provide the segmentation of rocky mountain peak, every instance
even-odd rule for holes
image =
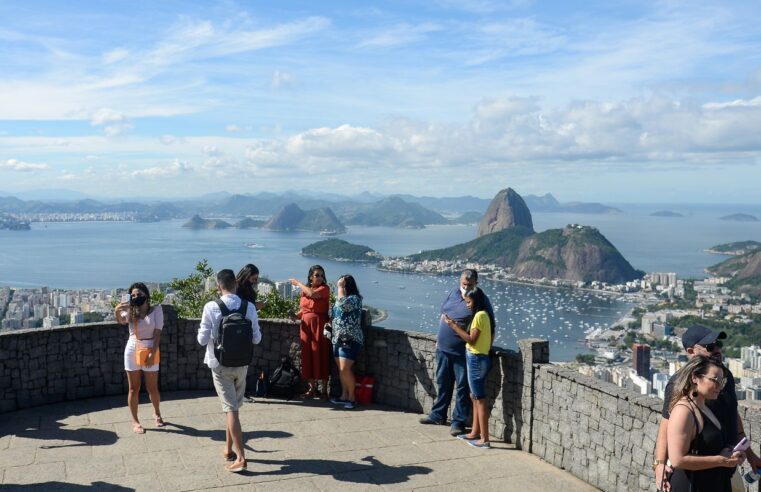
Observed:
[[[524,227],[533,231],[533,223],[531,213],[523,198],[511,188],[507,188],[500,191],[491,202],[479,226],[478,237],[505,229],[517,227]]]

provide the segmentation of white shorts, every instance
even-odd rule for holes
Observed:
[[[211,369],[212,373],[213,383],[222,404],[223,412],[238,411],[243,404],[246,386],[246,378],[248,366],[236,367],[227,367],[220,365],[218,367]]]
[[[155,372],[159,371],[159,364],[155,364],[149,367],[138,365],[136,358],[136,341],[134,337],[130,337],[125,347],[124,354],[124,366],[126,371],[136,371],[141,370],[145,372]],[[152,338],[147,340],[140,340],[140,347],[153,347],[153,342]]]

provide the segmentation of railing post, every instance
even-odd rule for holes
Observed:
[[[524,427],[528,425],[528,432],[522,432],[520,445],[522,450],[532,453],[533,443],[533,422],[536,386],[535,373],[535,365],[549,363],[549,341],[536,338],[518,340],[522,363],[523,386],[521,393],[521,416]]]

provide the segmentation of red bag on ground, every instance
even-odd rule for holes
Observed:
[[[365,376],[358,378],[354,395],[358,404],[368,405],[372,403],[373,399],[374,378],[371,376]]]

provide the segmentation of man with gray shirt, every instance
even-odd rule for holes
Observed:
[[[220,340],[219,330],[223,320],[223,312],[217,301],[210,301],[204,307],[200,325],[197,336],[198,343],[206,346],[204,361],[211,370],[214,385],[227,417],[226,432],[226,443],[222,455],[230,463],[225,466],[226,470],[235,473],[244,471],[247,467],[244,450],[243,436],[239,416],[239,411],[244,399],[248,366],[232,367],[221,365],[215,354],[215,343]],[[217,288],[221,295],[220,301],[227,308],[228,313],[237,311],[246,303],[245,319],[251,321],[252,331],[251,344],[257,344],[262,340],[256,309],[253,303],[248,303],[236,295],[236,279],[232,270],[226,269],[217,273]]]

